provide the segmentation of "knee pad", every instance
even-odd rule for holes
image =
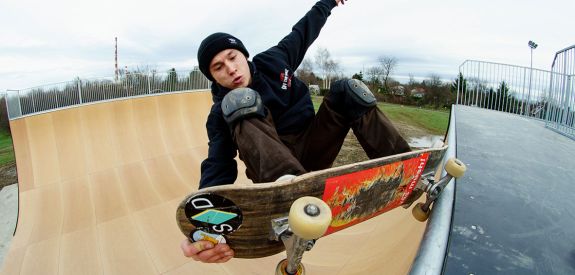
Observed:
[[[257,92],[249,88],[237,88],[226,94],[222,101],[221,106],[225,121],[231,126],[236,122],[241,119],[249,117],[265,117],[265,109],[260,96]]]
[[[335,111],[340,113],[351,120],[354,120],[360,117],[364,114],[371,108],[376,105],[376,98],[366,85],[362,81],[354,79],[350,79],[346,80],[340,80],[333,83],[330,90],[329,98],[331,105]]]
[[[355,79],[348,79],[346,85],[346,91],[348,95],[350,95],[354,102],[362,106],[367,107],[376,106],[376,98],[366,85],[362,81]]]

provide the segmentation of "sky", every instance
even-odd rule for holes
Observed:
[[[114,74],[114,38],[118,36],[118,62],[120,67],[138,68],[190,70],[197,66],[197,49],[203,38],[214,32],[227,32],[241,39],[252,56],[274,45],[290,32],[291,28],[314,4],[315,0],[293,0],[287,1],[253,0],[237,1],[229,0],[189,1],[165,0],[161,1],[127,0],[51,0],[47,1],[15,0],[0,0],[0,92],[10,89],[20,89],[81,78],[108,77]],[[383,56],[395,57],[398,63],[393,75],[399,81],[407,81],[409,74],[420,80],[435,74],[446,80],[455,79],[460,65],[466,60],[479,60],[530,67],[530,50],[527,42],[532,39],[539,45],[533,52],[533,67],[549,71],[556,52],[575,44],[575,24],[572,18],[575,5],[573,0],[372,0],[350,0],[334,9],[319,37],[308,50],[306,57],[313,60],[318,48],[325,48],[339,65],[342,74],[349,76],[377,65],[377,58]]]

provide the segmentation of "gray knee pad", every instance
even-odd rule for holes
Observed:
[[[377,104],[375,96],[373,94],[365,84],[359,80],[353,79],[348,79],[346,80],[339,80],[333,83],[332,84],[328,97],[330,104],[333,110],[341,114],[350,120],[354,121],[362,116]]]
[[[376,106],[376,98],[366,85],[362,81],[355,79],[348,79],[346,85],[347,83],[346,91],[354,101],[356,103],[362,106],[367,107]]]
[[[260,96],[257,92],[249,88],[238,88],[229,92],[223,99],[221,105],[224,118],[229,125],[233,126],[234,123],[243,118],[256,116],[259,117],[265,117],[265,109]]]

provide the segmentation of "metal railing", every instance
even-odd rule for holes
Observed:
[[[546,127],[558,132],[575,140],[575,44],[556,53],[552,66],[553,77],[550,82],[550,90],[554,92],[549,95],[548,99],[550,103],[546,118]]]
[[[152,72],[148,73],[132,73],[124,74],[116,79],[112,77],[88,79],[77,79],[73,81],[44,85],[20,90],[7,90],[6,101],[9,119],[13,119],[25,116],[53,110],[63,108],[95,102],[131,97],[199,89],[209,89],[211,82],[198,70],[177,72],[173,70],[165,73]]]
[[[489,62],[471,60],[467,60],[459,68],[459,75],[457,79],[458,90],[456,104],[473,106],[525,116],[538,119],[545,119],[548,113],[550,88],[549,84],[554,74],[552,72],[538,69],[534,69],[512,65]]]

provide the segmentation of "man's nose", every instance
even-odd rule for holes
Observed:
[[[230,63],[228,63],[227,62],[226,67],[228,74],[232,74],[236,72],[236,69],[234,65]]]

